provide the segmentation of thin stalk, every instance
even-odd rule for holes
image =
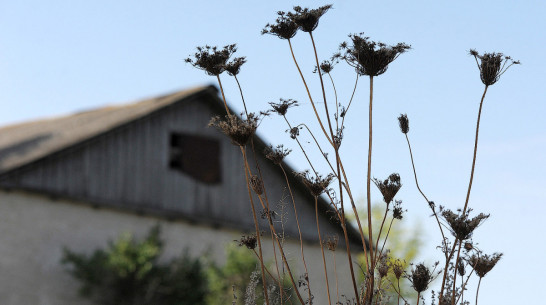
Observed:
[[[323,262],[324,270],[326,285],[327,295],[328,299],[328,303],[331,305],[331,299],[329,289],[329,283],[326,265],[326,263],[324,251],[324,247],[321,236],[319,223],[318,212],[318,198],[319,197],[315,196],[315,209],[317,229],[321,250]]]
[[[234,77],[237,83],[240,93],[242,100],[243,105],[245,110],[245,114],[247,115],[248,118],[248,112],[245,101],[242,89],[240,84],[236,75],[234,75]]]
[[[342,129],[344,125],[344,121],[347,113],[350,107],[355,94],[358,82],[359,76],[358,72],[357,74],[354,87],[350,100],[346,109],[345,110],[345,115],[343,117],[341,127]]]
[[[478,303],[478,298],[479,290],[482,278],[483,277],[480,277],[479,282],[477,287],[476,296],[475,305],[479,304]]]
[[[445,287],[445,283],[448,270],[449,263],[451,259],[453,256],[458,240],[456,238],[453,246],[448,256],[446,256],[446,262],[443,273],[443,277],[442,281],[441,290],[439,295],[439,299],[443,297],[443,292]]]
[[[397,278],[398,294],[398,305],[400,304],[400,297],[401,295],[400,282],[399,278]]]
[[[424,194],[419,185],[417,177],[416,170],[412,153],[412,151],[408,135],[406,133],[405,136],[407,141],[410,154],[411,161],[416,185],[419,191],[431,208],[432,210],[440,230],[442,237],[443,243],[445,244],[446,239],[440,222],[438,216],[434,207],[430,206],[430,202],[425,194]],[[447,253],[444,254],[447,256]]]
[[[318,113],[308,87],[307,82],[306,82],[298,63],[295,57],[290,39],[288,39],[288,41],[291,53],[295,64],[306,89],[309,98],[316,117],[323,132],[327,139],[333,147],[333,145],[334,145],[332,140],[325,129],[323,124]]]
[[[332,77],[330,73],[328,73],[329,78],[331,81],[331,82],[334,92],[336,107],[336,129],[339,130],[339,104],[338,100],[337,91]]]
[[[386,220],[389,209],[388,210],[388,205],[387,205],[382,222],[380,228],[379,233],[376,240],[375,251],[374,255],[375,257],[376,260],[378,256],[378,251],[379,247],[378,246],[382,231],[385,221]],[[386,242],[386,237],[385,240]]]
[[[421,292],[418,292],[417,301],[416,305],[419,305],[420,293]]]
[[[456,290],[455,289],[456,285],[457,271],[458,263],[459,261],[461,248],[462,240],[460,240],[456,259],[455,262],[455,270],[453,280],[452,296],[452,300],[451,304],[454,305],[455,303],[455,294]]]
[[[381,250],[380,250],[378,255],[380,256],[383,252],[385,245],[391,229],[394,219],[393,217],[390,222],[388,230],[384,240],[383,244],[381,248]]]
[[[265,270],[263,258],[261,240],[260,236],[260,232],[257,218],[255,209],[254,202],[250,188],[249,173],[247,169],[245,169],[245,177],[249,196],[254,220],[255,227],[258,244],[259,258],[261,269],[264,293],[264,297],[267,305],[269,305],[269,299],[267,289],[265,274]],[[245,160],[246,160],[246,154],[245,149],[241,146],[241,151]]]
[[[324,84],[322,76],[322,74],[320,71],[320,66],[318,58],[317,51],[312,32],[309,32],[313,47],[318,71],[317,70],[320,80],[321,86],[324,104],[325,110],[326,115],[329,129],[332,139],[334,138],[334,135],[330,118],[327,103]],[[331,143],[334,148],[336,147],[335,143]]]
[[[303,263],[305,271],[305,273],[308,277],[308,270],[305,258],[303,246],[303,240],[301,231],[300,226],[299,219],[297,211],[294,197],[288,178],[287,173],[281,163],[280,165],[279,165],[284,174],[289,192],[292,200],[298,231],[300,243],[300,249]],[[310,284],[308,281],[307,286],[308,284],[308,289],[309,299],[311,299],[311,291]]]
[[[471,172],[469,184],[467,194],[463,211],[463,215],[464,215],[467,209],[470,194],[473,180],[477,151],[478,140],[479,130],[480,120],[484,99],[487,92],[488,86],[486,85],[481,99],[479,109],[476,128],[475,140],[473,158]]]
[[[228,107],[227,104],[223,88],[219,75],[217,75],[217,81],[218,81],[222,96],[225,108],[228,115],[231,115]]]
[[[336,303],[334,304],[339,304],[339,296],[338,279],[336,263],[335,255],[335,251],[332,251],[332,256],[334,264],[334,270],[336,286]]]
[[[366,182],[367,192],[367,202],[368,234],[370,246],[374,245],[373,244],[372,226],[371,211],[372,213],[371,204],[371,166],[372,144],[372,116],[373,94],[373,76],[370,76],[370,87],[369,110],[369,141],[367,167],[367,178]],[[371,267],[368,272],[371,273],[370,286],[367,288],[371,291],[369,298],[369,302],[371,302],[373,298],[374,277],[373,273],[375,269],[375,263],[373,255],[374,250],[370,248],[370,262]]]

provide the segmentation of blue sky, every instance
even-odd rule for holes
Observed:
[[[468,50],[502,52],[522,61],[522,65],[513,67],[488,91],[483,112],[477,165],[470,206],[478,212],[491,212],[491,217],[474,235],[484,252],[505,252],[505,257],[482,285],[479,304],[501,304],[511,301],[534,303],[541,295],[541,280],[546,268],[542,258],[546,243],[542,223],[546,210],[545,170],[546,130],[544,126],[546,65],[540,57],[545,55],[546,3],[541,1],[333,1],[334,8],[324,16],[314,34],[320,59],[328,58],[349,33],[365,32],[372,39],[391,44],[406,42],[414,48],[394,62],[385,74],[375,79],[373,176],[382,178],[399,171],[404,185],[398,196],[408,210],[408,222],[422,222],[426,241],[424,260],[433,260],[438,237],[428,211],[414,184],[405,140],[399,131],[395,117],[406,112],[410,119],[410,135],[421,186],[431,199],[454,210],[464,203],[471,162],[477,111],[483,88],[476,65]],[[301,106],[290,111],[288,117],[295,123],[305,122],[316,127],[305,92],[291,59],[287,43],[272,36],[259,34],[265,23],[274,21],[276,10],[290,10],[293,5],[316,7],[316,1],[127,1],[0,1],[0,104],[0,125],[53,116],[154,96],[193,86],[214,83],[214,79],[184,63],[184,58],[193,53],[196,46],[238,43],[238,55],[249,59],[239,76],[250,111],[267,109],[267,102],[291,97],[301,102]],[[365,195],[366,148],[368,82],[362,77],[347,119],[347,128],[341,154],[350,170],[350,179],[360,199]],[[308,35],[300,32],[294,39],[294,49],[317,101],[321,99],[317,75],[313,73],[312,51]],[[259,134],[270,142],[294,147],[280,118],[272,117],[262,123]],[[333,71],[340,102],[346,104],[354,84],[354,71],[341,62]],[[226,74],[223,78],[228,99],[236,110],[243,110],[235,83]],[[295,150],[288,161],[301,170],[306,169],[301,155]],[[379,201],[380,195],[374,190],[372,196]],[[333,100],[332,89],[328,88],[329,99]]]

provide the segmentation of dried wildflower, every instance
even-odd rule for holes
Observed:
[[[471,219],[469,217],[469,210],[464,214],[457,214],[449,210],[442,211],[442,215],[449,225],[451,233],[458,239],[462,241],[468,239],[472,236],[473,232],[483,221],[490,216],[482,213]]]
[[[423,263],[419,263],[415,268],[411,270],[411,274],[408,279],[410,280],[414,289],[419,293],[425,291],[432,280],[433,280],[432,273]]]
[[[390,265],[391,269],[397,279],[400,279],[404,272],[405,267],[404,269],[405,262],[399,259],[396,259],[392,261],[391,260]]]
[[[273,111],[282,116],[286,115],[288,109],[292,107],[294,107],[298,105],[298,101],[291,99],[284,99],[280,98],[280,103],[276,103],[270,102],[269,103],[273,109]]]
[[[262,35],[264,34],[269,34],[277,36],[282,39],[290,39],[294,37],[298,29],[298,25],[291,19],[293,18],[288,17],[288,14],[282,11],[277,12],[278,16],[274,24],[266,24],[265,28],[261,31]]]
[[[331,235],[329,236],[328,236],[326,241],[324,243],[328,250],[333,251],[335,251],[337,247],[338,243],[338,239],[337,235]]]
[[[279,145],[274,148],[271,145],[265,148],[264,153],[266,158],[272,161],[274,164],[279,165],[281,164],[283,160],[291,151],[290,149],[285,149],[283,145]]]
[[[387,69],[389,64],[395,60],[398,56],[411,48],[410,46],[404,43],[399,43],[394,46],[387,46],[385,43],[371,41],[361,33],[349,35],[353,45],[349,47],[347,43],[342,43],[339,48],[345,52],[342,57],[349,65],[353,66],[360,75],[377,76],[383,74]]]
[[[264,191],[264,187],[262,179],[261,179],[256,175],[252,175],[250,178],[250,185],[256,194],[261,195],[262,195]]]
[[[294,127],[289,130],[290,134],[290,136],[292,139],[296,139],[299,134],[299,129],[298,127]]]
[[[401,114],[398,118],[400,128],[402,132],[402,133],[407,134],[409,131],[409,122],[408,118],[406,114]]]
[[[320,174],[315,177],[311,177],[309,171],[305,171],[295,174],[300,177],[307,188],[308,188],[312,195],[316,197],[323,193],[329,185],[334,177],[332,173],[323,178]]]
[[[228,74],[232,76],[236,76],[240,71],[241,66],[245,63],[246,63],[246,58],[244,57],[236,57],[231,61],[225,64],[225,69],[228,73]]]
[[[373,180],[377,187],[378,187],[384,198],[384,201],[388,204],[392,201],[394,197],[401,187],[400,178],[399,174],[395,173],[392,173],[388,178],[383,181],[380,180],[375,178]]]
[[[480,76],[482,83],[488,86],[495,84],[498,80],[502,74],[503,74],[507,71],[509,67],[515,64],[520,64],[520,62],[513,60],[510,56],[505,56],[501,53],[484,53],[483,55],[479,55],[477,51],[473,49],[469,50],[469,55],[474,56],[480,72]]]
[[[203,47],[197,47],[197,52],[193,55],[194,59],[190,58],[185,59],[185,62],[192,64],[196,68],[204,70],[207,74],[213,76],[217,76],[221,74],[225,70],[227,62],[237,49],[235,44],[224,46],[222,50],[215,46],[213,47],[207,45]]]
[[[465,250],[467,251],[471,251],[473,248],[473,244],[470,242],[465,242],[464,247]]]
[[[277,212],[270,210],[263,210],[260,215],[261,219],[267,219],[271,220],[275,218],[276,218]]]
[[[402,200],[395,200],[395,203],[393,209],[393,218],[400,220],[403,219],[403,212],[404,212],[401,206],[402,202]]]
[[[241,246],[245,246],[249,249],[255,249],[257,245],[257,238],[255,234],[254,234],[247,236],[243,235],[239,241],[238,240],[238,245]]]
[[[233,145],[245,146],[246,144],[253,135],[258,127],[258,123],[260,118],[253,113],[248,113],[247,119],[243,120],[238,117],[234,115],[226,115],[224,121],[218,116],[213,117],[208,125],[215,127],[221,131],[225,134],[231,138]]]
[[[290,12],[286,15],[290,18],[295,22],[302,31],[307,32],[311,32],[315,30],[318,25],[320,19],[333,5],[327,5],[314,9],[302,8],[299,6],[294,6],[294,13]]]
[[[324,60],[317,68],[315,65],[315,68],[313,72],[314,73],[318,72],[319,68],[321,73],[322,74],[326,74],[330,73],[333,69],[333,68],[336,63],[334,60]]]
[[[484,255],[480,257],[474,255],[469,259],[469,263],[473,268],[478,276],[481,278],[485,276],[497,263],[503,255],[502,253],[495,253],[490,256],[488,255]]]
[[[377,268],[378,273],[380,278],[383,278],[387,276],[390,268],[390,266],[387,252],[383,254],[381,254]]]

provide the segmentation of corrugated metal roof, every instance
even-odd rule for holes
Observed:
[[[185,90],[162,96],[122,105],[109,106],[88,111],[80,112],[69,115],[17,124],[0,128],[0,173],[5,172],[34,161],[60,150],[64,149],[82,141],[144,116],[152,112],[197,93],[214,87],[205,86]]]

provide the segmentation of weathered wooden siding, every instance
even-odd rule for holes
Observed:
[[[5,186],[21,188],[110,206],[135,210],[159,212],[168,215],[246,230],[252,232],[254,228],[245,180],[241,151],[215,129],[206,127],[213,113],[210,104],[193,99],[171,105],[159,111],[57,154],[12,173],[1,184]],[[169,168],[169,137],[171,132],[182,132],[214,138],[220,140],[222,182],[218,184],[204,184],[179,171]],[[258,157],[264,175],[270,204],[275,207],[282,198],[287,198],[285,233],[292,237],[297,237],[297,229],[292,206],[282,172],[262,157]],[[295,194],[304,240],[317,240],[314,206],[310,197],[300,188],[295,188]],[[321,229],[323,234],[339,232],[327,218],[321,216]],[[259,202],[255,196],[254,203],[260,213]],[[262,228],[266,228],[265,221],[261,220]]]

